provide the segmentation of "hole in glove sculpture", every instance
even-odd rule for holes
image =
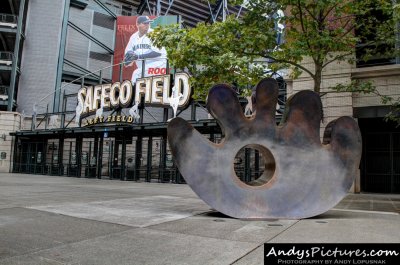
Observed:
[[[168,124],[168,139],[176,164],[188,184],[200,198],[216,210],[231,217],[247,219],[269,219],[282,218],[295,219],[311,217],[325,212],[333,207],[347,194],[357,173],[361,155],[361,135],[357,124],[351,117],[341,117],[327,125],[325,133],[326,144],[320,144],[320,123],[322,119],[322,105],[319,95],[311,91],[302,91],[289,98],[281,124],[276,126],[275,115],[278,93],[278,87],[275,80],[269,78],[261,81],[256,88],[256,114],[251,118],[245,118],[235,92],[228,85],[216,85],[209,92],[207,106],[208,110],[218,122],[225,138],[218,144],[212,143],[181,118],[175,118]],[[260,146],[272,154],[267,157],[266,165],[273,164],[273,173],[269,172],[268,181],[260,185],[244,184],[236,175],[234,169],[234,157],[243,146]],[[258,181],[266,178],[262,175]]]

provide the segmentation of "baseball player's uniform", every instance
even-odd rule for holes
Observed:
[[[130,38],[125,50],[125,64],[130,63],[132,59],[127,61],[127,55],[131,54],[133,59],[136,60],[137,69],[135,69],[132,75],[132,82],[136,82],[136,79],[142,77],[143,67],[143,61],[145,69],[143,77],[150,76],[156,74],[165,74],[167,59],[165,48],[158,49],[157,47],[153,46],[151,41],[146,34],[152,31],[150,28],[147,33],[140,37],[139,36],[139,31],[133,34]],[[161,71],[162,67],[164,70]]]

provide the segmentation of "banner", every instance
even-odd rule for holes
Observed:
[[[167,56],[165,48],[156,48],[148,37],[148,33],[158,26],[163,26],[178,23],[178,16],[162,16],[158,17],[154,16],[119,16],[117,19],[117,25],[114,55],[114,63],[112,79],[113,82],[120,81],[120,68],[119,63],[123,62],[122,71],[122,80],[130,80],[134,83],[138,78],[156,75],[164,75],[169,73],[166,68],[167,66]]]

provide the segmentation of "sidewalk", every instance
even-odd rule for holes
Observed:
[[[263,264],[263,246],[264,242],[335,243],[370,243],[377,242],[381,243],[400,242],[400,195],[350,194],[333,209],[319,216],[303,220],[287,220],[247,221],[230,218],[214,211],[195,195],[187,185],[150,183],[123,182],[116,180],[104,180],[36,175],[10,174],[0,173],[0,264],[165,264]]]

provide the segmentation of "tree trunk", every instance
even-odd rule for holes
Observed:
[[[315,64],[315,68],[314,83],[314,92],[319,93],[320,93],[322,80],[322,73],[323,67],[322,69],[322,64]]]

